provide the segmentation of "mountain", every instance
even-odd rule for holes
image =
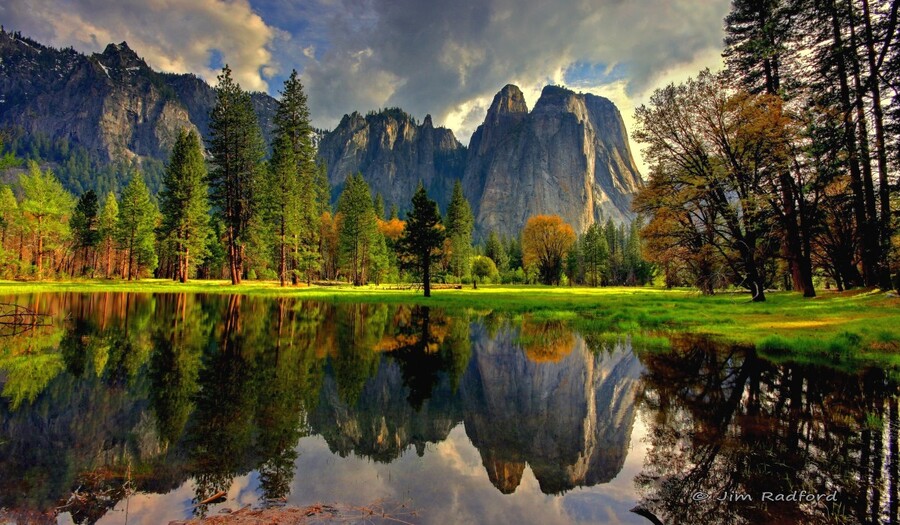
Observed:
[[[215,92],[206,82],[190,74],[165,74],[154,71],[125,42],[108,45],[102,53],[84,55],[70,48],[59,50],[42,45],[17,33],[0,31],[0,126],[22,129],[28,135],[45,137],[51,141],[61,141],[84,148],[91,158],[103,163],[125,160],[166,159],[181,128],[194,129],[207,136],[209,114],[215,102]],[[263,93],[255,93],[251,96],[265,136],[270,138],[273,128],[272,119],[278,101]]]
[[[521,91],[516,86],[506,85],[495,97],[483,124],[476,130],[470,142],[463,187],[472,202],[477,224],[482,231],[494,230],[505,235],[517,235],[529,216],[540,214],[558,214],[581,233],[591,224],[610,217],[616,221],[627,221],[633,217],[630,207],[632,196],[641,185],[641,178],[632,156],[621,114],[610,100],[590,94],[581,94],[556,86],[545,87],[534,109],[529,113]]]
[[[460,144],[451,130],[441,127],[434,128],[430,114],[420,125],[414,118],[396,107],[362,115],[356,112],[344,116],[336,129],[324,135],[319,142],[319,156],[326,164],[331,185],[338,188],[332,195],[339,195],[339,189],[349,174],[362,173],[371,187],[372,194],[381,193],[386,207],[396,204],[401,211],[408,206],[420,180],[430,195],[445,209],[455,180],[462,179],[465,163],[465,147]]]
[[[630,200],[642,182],[632,157],[622,117],[612,102],[599,96],[578,93],[556,86],[547,86],[530,113],[520,88],[508,84],[495,96],[482,125],[474,132],[467,149],[448,128],[435,127],[429,114],[421,124],[399,108],[345,115],[334,131],[316,131],[319,158],[326,164],[335,199],[347,175],[361,171],[374,194],[380,193],[386,205],[406,209],[420,180],[445,210],[455,181],[460,180],[475,213],[477,231],[484,235],[491,229],[508,236],[517,236],[530,215],[559,214],[580,233],[597,220],[631,220]],[[77,194],[91,188],[101,193],[120,190],[135,163],[140,166],[152,191],[159,190],[164,165],[179,129],[187,127],[208,138],[209,114],[215,103],[215,90],[195,75],[157,73],[125,43],[109,44],[103,52],[90,55],[47,47],[18,34],[0,30],[0,127],[14,130],[10,143],[21,156],[49,161],[65,187]],[[252,100],[266,140],[270,142],[277,101],[265,93],[253,93]],[[0,180],[10,181],[14,175],[7,171]]]

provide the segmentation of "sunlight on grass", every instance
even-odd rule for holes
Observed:
[[[121,292],[156,293],[238,294],[357,303],[415,304],[486,314],[496,312],[515,318],[528,315],[537,320],[570,322],[592,330],[634,334],[656,331],[686,332],[711,335],[728,342],[753,345],[767,353],[802,353],[833,358],[870,352],[895,353],[900,343],[900,299],[879,292],[857,291],[842,293],[824,291],[815,299],[804,299],[798,293],[772,292],[765,303],[752,303],[746,293],[724,293],[704,297],[695,290],[623,287],[594,288],[529,285],[482,285],[476,290],[468,286],[458,290],[435,290],[430,298],[422,297],[421,292],[390,285],[353,287],[349,285],[279,287],[275,281],[250,281],[234,287],[227,281],[195,281],[183,284],[167,280],[149,279],[134,282],[95,280],[44,283],[0,281],[0,296],[65,292],[88,293]]]

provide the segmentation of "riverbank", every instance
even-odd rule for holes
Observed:
[[[346,286],[279,287],[276,282],[251,281],[235,287],[226,281],[195,281],[185,284],[164,280],[118,281],[93,280],[43,283],[0,281],[0,296],[69,292],[84,293],[124,292],[163,293],[236,294],[265,297],[285,297],[323,301],[428,305],[453,310],[463,309],[568,321],[598,331],[621,332],[682,332],[711,335],[724,341],[752,345],[769,355],[800,354],[819,359],[853,360],[878,353],[878,361],[900,365],[900,299],[893,294],[860,290],[841,293],[824,290],[816,298],[806,299],[795,293],[781,292],[769,293],[765,303],[753,303],[745,293],[724,293],[704,297],[695,290],[621,287],[600,288],[494,285],[436,290],[430,298],[422,297],[421,291],[398,288],[392,285],[356,287]]]

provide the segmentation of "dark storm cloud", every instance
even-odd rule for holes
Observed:
[[[193,72],[214,83],[218,62],[229,62],[243,87],[278,93],[282,80],[293,67],[303,72],[315,125],[332,128],[344,113],[398,105],[419,118],[430,112],[437,123],[450,126],[464,143],[482,118],[493,94],[508,82],[519,84],[532,105],[544,84],[561,83],[608,96],[619,105],[628,125],[635,105],[645,99],[650,88],[719,62],[723,20],[730,0],[450,0],[118,0],[14,0],[0,4],[0,22],[49,44],[99,52],[109,42],[126,41],[155,68],[175,72]]]
[[[400,106],[421,118],[427,112],[469,130],[474,122],[465,122],[467,112],[477,119],[478,111],[472,111],[508,82],[518,83],[525,89],[570,78],[564,73],[577,63],[589,69],[592,65],[617,66],[617,71],[627,71],[625,95],[635,97],[660,80],[660,75],[692,63],[721,49],[722,19],[729,6],[728,0],[690,2],[686,1],[633,0],[629,1],[582,0],[551,2],[540,0],[459,0],[451,2],[424,2],[417,0],[347,0],[331,6],[344,15],[330,20],[330,48],[306,66],[304,74],[315,116],[326,124],[334,124],[341,115],[354,109],[365,110],[380,106]]]

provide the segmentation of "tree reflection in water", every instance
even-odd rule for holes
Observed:
[[[851,375],[824,367],[791,363],[777,365],[757,357],[752,350],[718,347],[698,338],[676,338],[671,352],[642,354],[645,367],[640,396],[648,423],[650,444],[644,469],[636,481],[642,495],[640,505],[668,523],[897,523],[897,385],[876,368]],[[837,493],[835,502],[761,502],[763,492],[787,494],[802,490],[814,494]],[[714,501],[728,495],[747,494],[753,501]],[[702,493],[712,498],[706,502],[694,501]]]
[[[496,313],[448,315],[440,309],[391,305],[334,304],[288,299],[172,294],[47,294],[18,300],[61,321],[0,342],[0,507],[50,522],[57,506],[71,512],[77,523],[93,523],[116,505],[129,485],[139,492],[166,493],[190,483],[195,514],[209,513],[209,505],[194,505],[221,491],[233,490],[235,478],[252,472],[260,504],[281,505],[300,481],[319,478],[319,472],[298,470],[304,436],[321,435],[332,453],[391,464],[412,449],[421,456],[461,424],[498,496],[520,491],[528,468],[544,494],[559,495],[578,487],[603,486],[621,473],[634,442],[646,456],[635,484],[635,502],[667,523],[896,523],[898,515],[898,412],[896,383],[880,369],[847,374],[823,366],[771,363],[743,349],[719,347],[699,338],[674,337],[671,351],[632,351],[627,337],[574,329],[572,322],[525,317],[513,320]],[[836,503],[759,502],[762,492],[794,492],[837,493]],[[727,493],[753,495],[757,501],[692,502],[693,494],[701,491],[715,498]],[[634,427],[649,431],[644,441],[631,439]]]

